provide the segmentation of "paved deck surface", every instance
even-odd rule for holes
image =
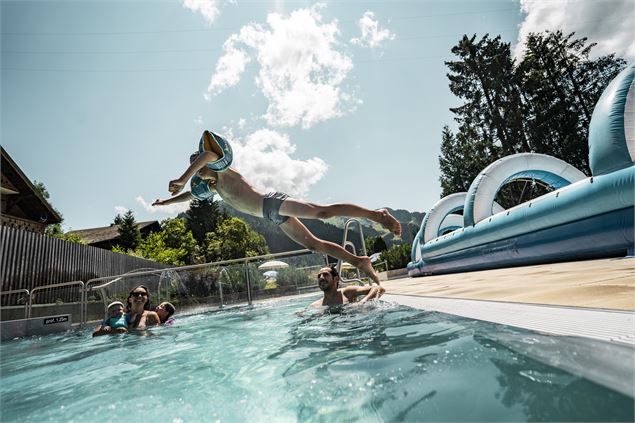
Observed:
[[[530,266],[414,278],[405,277],[382,282],[388,294],[470,299],[554,305],[631,311],[635,311],[635,258],[617,258]]]
[[[382,283],[386,290],[384,298],[412,307],[443,312],[470,318],[519,327],[549,334],[585,337],[613,343],[635,347],[635,258],[621,258],[552,264],[414,278],[395,279]]]

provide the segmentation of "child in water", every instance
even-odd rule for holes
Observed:
[[[93,333],[93,337],[102,335],[118,333],[124,333],[128,332],[129,321],[128,316],[124,311],[124,306],[122,302],[116,301],[109,304],[107,308],[108,317],[102,323]]]
[[[168,325],[172,325],[175,320],[172,316],[175,312],[175,306],[169,302],[161,302],[155,309],[155,311],[159,317],[161,324]]]
[[[351,264],[362,271],[379,285],[379,278],[373,268],[369,256],[355,256],[339,245],[315,237],[298,218],[324,219],[336,216],[343,216],[367,218],[381,224],[396,235],[401,235],[401,225],[386,209],[370,210],[353,204],[343,203],[328,205],[321,205],[291,198],[286,194],[279,192],[262,193],[249,184],[239,172],[230,167],[233,157],[231,146],[224,138],[209,131],[204,131],[199,144],[199,149],[190,158],[190,164],[182,176],[169,182],[169,190],[172,194],[172,198],[161,200],[157,199],[152,205],[157,206],[195,199],[204,200],[211,198],[215,192],[229,205],[242,212],[269,220],[279,226],[286,235],[296,242],[311,250],[330,255]],[[181,192],[191,177],[191,191]]]

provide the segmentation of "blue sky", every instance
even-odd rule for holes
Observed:
[[[438,162],[441,128],[454,123],[449,108],[459,104],[448,89],[444,60],[452,59],[450,48],[465,34],[499,34],[514,46],[529,31],[559,28],[576,31],[599,43],[596,52],[614,51],[631,61],[634,55],[631,3],[627,0],[579,0],[538,2],[507,0],[483,1],[227,1],[165,0],[157,1],[2,1],[2,145],[30,178],[46,183],[52,204],[64,214],[66,230],[109,225],[117,213],[131,208],[139,221],[171,217],[184,207],[149,208],[154,199],[168,196],[168,181],[182,174],[204,128],[229,137],[236,153],[235,167],[260,189],[281,191],[319,203],[352,202],[374,209],[385,206],[426,212],[440,197]]]

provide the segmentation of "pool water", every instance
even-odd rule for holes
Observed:
[[[633,398],[534,359],[509,347],[511,341],[535,345],[541,336],[525,331],[382,302],[360,307],[347,307],[324,314],[303,309],[317,297],[306,297],[178,317],[175,326],[156,328],[144,333],[91,338],[91,330],[5,342],[1,348],[1,422],[43,422],[54,421],[211,422],[468,421],[634,421]]]

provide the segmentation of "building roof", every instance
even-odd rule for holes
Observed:
[[[89,244],[94,244],[119,238],[118,226],[113,223],[109,226],[105,227],[92,228],[70,231],[69,234],[77,235]],[[160,225],[158,221],[154,220],[152,221],[138,222],[134,225],[141,231],[160,230]]]
[[[1,154],[1,171],[2,175],[1,190],[3,196],[16,197],[17,201],[4,212],[8,215],[26,218],[46,225],[57,223],[61,223],[62,219],[58,212],[53,208],[9,155],[4,148],[0,146]]]

